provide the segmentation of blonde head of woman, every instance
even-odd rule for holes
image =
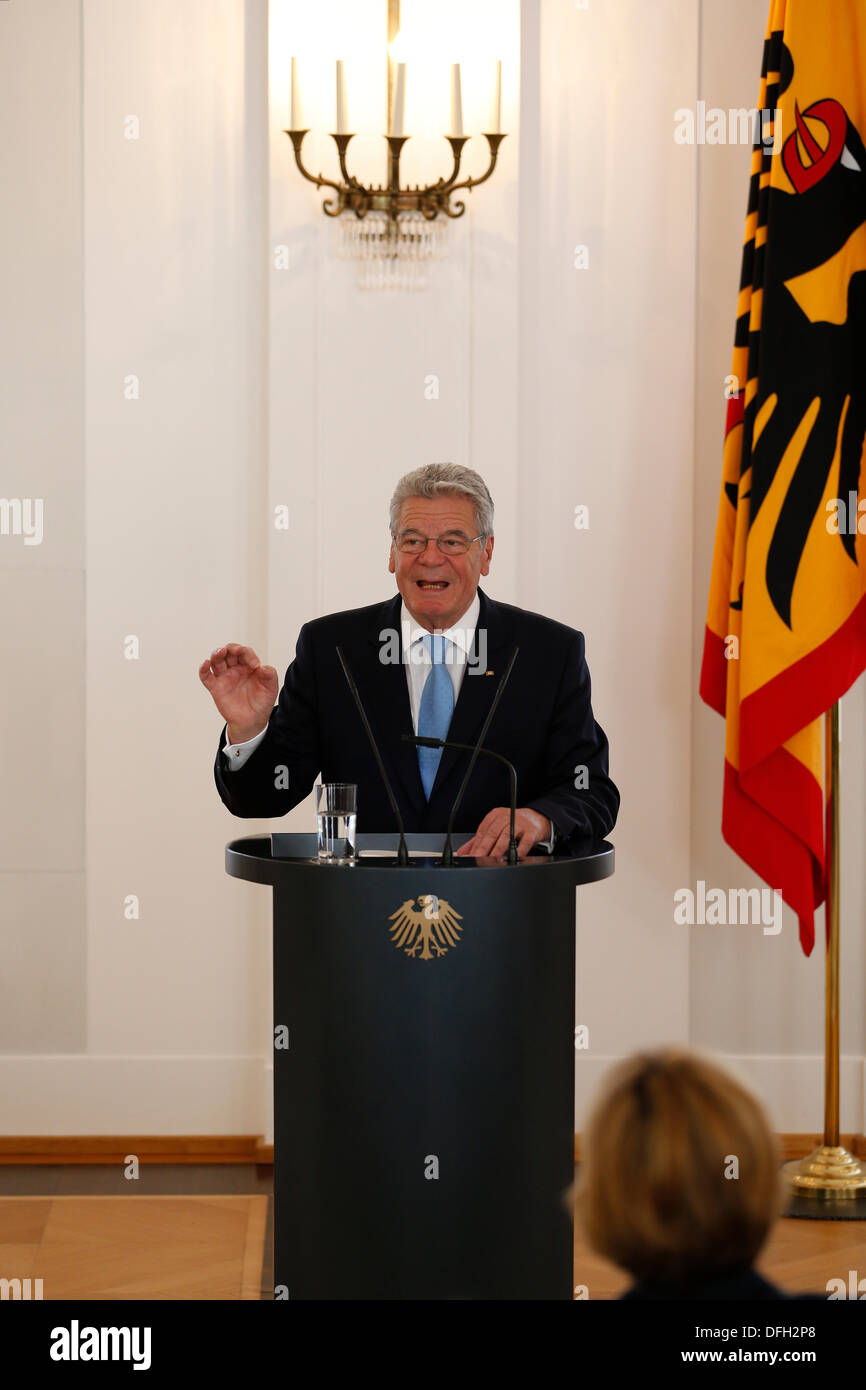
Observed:
[[[634,1056],[612,1069],[594,1105],[584,1132],[582,1165],[576,1188],[576,1212],[595,1251],[641,1280],[676,1282],[748,1267],[756,1257],[784,1204],[779,1151],[761,1105],[748,1089],[716,1063],[694,1051],[671,1047]]]

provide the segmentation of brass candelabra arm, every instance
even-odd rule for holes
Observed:
[[[497,161],[499,148],[506,135],[505,133],[485,133],[485,137],[488,143],[490,151],[490,161],[486,172],[478,178],[469,178],[463,181],[449,185],[449,191],[454,191],[465,188],[471,190],[487,181],[494,171]]]
[[[410,137],[403,136],[385,135],[388,146],[387,191],[393,195],[400,195],[400,161],[403,146]]]
[[[344,212],[351,212],[361,220],[372,210],[382,213],[395,223],[401,215],[419,211],[427,221],[432,221],[441,214],[453,219],[463,216],[467,205],[458,199],[452,206],[451,195],[455,190],[475,188],[490,178],[496,165],[499,147],[506,135],[498,133],[485,133],[490,153],[489,166],[482,176],[458,181],[464,148],[470,136],[445,136],[451,147],[453,161],[450,175],[428,185],[402,188],[400,182],[400,166],[402,150],[409,136],[385,136],[388,145],[387,180],[384,185],[366,186],[347,170],[347,152],[353,133],[331,133],[336,146],[342,182],[325,177],[321,172],[314,174],[305,167],[302,156],[302,145],[308,129],[289,129],[284,131],[291,140],[298,170],[307,181],[334,190],[334,194],[323,201],[322,210],[328,217],[338,217]]]
[[[462,136],[447,136],[453,154],[453,165],[451,173],[447,179],[440,178],[436,183],[426,186],[419,191],[424,195],[448,192],[454,187],[460,170],[463,148],[470,137]]]
[[[340,170],[346,186],[353,191],[360,193],[367,193],[365,188],[347,169],[347,151],[349,142],[354,138],[354,133],[332,133],[332,138],[335,142],[337,148]]]
[[[292,142],[297,167],[304,177],[318,186],[326,186],[334,189],[338,196],[335,204],[335,199],[326,199],[321,206],[328,216],[338,216],[344,205],[345,187],[321,174],[315,175],[309,172],[304,165],[301,156],[301,149],[304,138],[308,130],[284,130]]]

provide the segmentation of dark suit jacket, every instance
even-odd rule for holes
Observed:
[[[355,679],[408,831],[443,831],[470,754],[444,749],[429,802],[425,800],[415,748],[399,737],[413,730],[405,664],[379,660],[387,632],[397,632],[402,657],[399,592],[390,601],[326,616],[303,625],[264,739],[238,772],[224,768],[225,729],[216,755],[215,778],[221,799],[233,814],[246,818],[280,816],[307,797],[316,779],[358,784],[358,831],[383,832],[396,830],[393,812],[335,650],[339,643]],[[530,806],[550,818],[564,839],[605,837],[615,824],[620,797],[608,774],[608,742],[592,713],[583,634],[551,619],[493,601],[479,588],[478,634],[487,633],[486,664],[465,670],[448,737],[458,742],[475,742],[515,643],[520,651],[484,743],[517,764],[519,806]],[[493,760],[478,757],[454,830],[473,833],[489,809],[509,803],[507,770]],[[575,789],[576,768],[588,768],[587,788]],[[274,787],[280,766],[289,768],[288,788]]]

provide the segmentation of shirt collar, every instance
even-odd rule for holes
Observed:
[[[476,589],[473,602],[454,626],[444,630],[442,634],[459,647],[466,655],[470,655],[480,612],[480,600]],[[402,630],[404,651],[427,634],[428,630],[416,623],[401,598],[400,622]]]

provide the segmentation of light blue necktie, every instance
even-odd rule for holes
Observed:
[[[422,640],[428,652],[432,651],[432,665],[423,688],[420,706],[417,732],[419,736],[446,739],[454,706],[454,690],[450,673],[444,662],[444,644],[451,641],[440,634],[425,634]],[[418,761],[425,796],[429,799],[443,750],[418,746]]]

